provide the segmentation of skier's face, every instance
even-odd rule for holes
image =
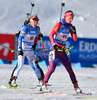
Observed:
[[[73,19],[73,16],[67,16],[66,18],[65,16],[65,20],[67,23],[71,23]]]
[[[33,27],[36,27],[38,23],[38,21],[34,20],[31,19],[30,22]]]

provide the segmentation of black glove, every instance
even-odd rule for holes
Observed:
[[[76,30],[75,26],[72,26],[71,28],[74,34],[76,34]]]
[[[37,49],[36,48],[36,43],[34,43],[34,45],[32,47],[33,50]]]
[[[56,45],[52,46],[54,47],[55,51],[58,51],[58,46]]]
[[[39,34],[38,39],[41,40],[39,39],[43,37],[43,34]]]
[[[37,65],[41,59],[39,55],[37,59],[35,62]]]
[[[20,55],[23,56],[23,51],[19,51],[18,56]]]

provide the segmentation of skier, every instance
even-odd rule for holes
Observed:
[[[71,66],[71,63],[65,51],[61,52],[58,52],[58,49],[62,49],[64,50],[66,46],[66,41],[68,37],[69,33],[70,33],[73,40],[76,41],[77,39],[76,29],[75,26],[74,26],[70,23],[73,21],[74,15],[73,11],[69,10],[66,13],[65,11],[65,15],[63,19],[62,18],[62,23],[61,21],[57,22],[53,29],[52,30],[49,36],[50,40],[52,45],[51,44],[51,49],[55,49],[55,51],[50,51],[49,54],[49,69],[46,74],[44,78],[43,84],[42,87],[42,91],[51,91],[49,90],[48,90],[47,85],[46,85],[49,80],[49,79],[51,75],[55,70],[57,63],[57,59],[59,59],[66,69],[70,76],[70,78],[74,86],[75,91],[79,94],[80,93],[82,93],[82,90],[79,88],[78,83],[76,79],[76,77]]]
[[[39,38],[44,36],[41,34],[40,33],[40,28],[37,26],[39,19],[37,15],[33,15],[30,19],[30,23],[27,24],[23,26],[23,28],[21,30],[18,41],[18,52],[19,50],[18,59],[18,63],[14,69],[11,76],[10,81],[8,82],[10,86],[17,86],[16,81],[17,78],[21,69],[23,66],[25,58],[26,58],[33,69],[34,70],[37,77],[41,85],[42,82],[43,84],[44,75],[43,71],[37,63],[36,61],[28,57],[26,57],[22,54],[24,54],[28,55],[34,58],[37,58],[35,53],[34,52],[35,49],[37,44],[38,39],[41,39]]]

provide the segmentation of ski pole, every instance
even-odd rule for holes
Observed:
[[[31,13],[26,13],[27,17],[28,20],[30,17],[29,18],[30,14]]]
[[[63,51],[67,52],[67,55],[69,55],[71,51],[72,48],[73,50],[74,46],[72,46],[68,48],[57,49],[59,50],[55,52],[65,52]],[[39,48],[41,49],[36,48],[38,49],[35,49],[35,51],[55,51],[55,49],[45,49]],[[25,51],[33,51],[31,50],[22,50]],[[32,49],[30,48],[25,48],[28,49]]]
[[[60,20],[61,22],[62,12],[63,8],[65,5],[65,3],[61,3],[61,11],[60,16]]]
[[[30,56],[23,53],[23,55],[30,58],[34,60],[36,60],[37,64],[40,60],[40,57],[37,58],[37,59]],[[7,49],[11,50],[11,52],[15,52],[19,54],[19,51],[17,51],[8,47],[1,44],[0,45],[1,46]]]
[[[46,55],[43,42],[42,37],[41,36],[40,38],[42,45],[43,50],[46,63],[47,67],[48,70],[48,65]],[[39,22],[38,25],[40,28]],[[38,33],[41,34],[41,31]]]
[[[32,10],[34,6],[34,4],[30,3],[31,5],[31,9],[30,13],[27,13],[25,12],[27,16],[27,17],[28,21],[27,19],[26,23],[30,22],[30,19],[32,14]]]

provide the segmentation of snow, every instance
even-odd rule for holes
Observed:
[[[75,15],[75,17],[72,23],[75,27],[76,26],[78,37],[85,38],[96,38],[97,36],[96,32],[97,28],[97,12],[96,14],[97,6],[97,0],[48,0],[0,0],[0,33],[5,34],[5,33],[10,34],[14,34],[19,30],[20,30],[23,24],[23,23],[27,18],[25,12],[29,14],[31,9],[30,2],[35,4],[35,6],[32,13],[34,14],[38,14],[40,21],[41,30],[44,35],[48,36],[50,33],[58,18],[60,17],[61,5],[62,2],[65,2],[65,7],[63,8],[62,17],[64,16],[64,12],[65,12],[70,9],[74,11]],[[81,96],[63,95],[54,95],[50,94],[46,95],[42,94],[38,95],[33,95],[30,93],[34,93],[39,91],[39,88],[35,89],[4,89],[4,87],[8,86],[8,82],[12,71],[15,66],[13,65],[9,65],[3,64],[5,65],[0,65],[0,100],[49,100],[74,100],[83,99],[81,100],[97,99],[97,69],[95,68],[73,68],[79,83],[80,88],[86,93],[90,92],[93,94],[90,96]],[[49,84],[53,85],[47,88],[51,89],[54,92],[70,94],[75,94],[72,83],[71,82],[68,74],[64,68],[63,66],[59,66],[53,74],[50,79]],[[34,72],[29,65],[24,65],[24,66],[20,72],[17,82],[20,86],[31,87],[35,86],[38,82],[37,78]],[[47,71],[47,67],[45,66],[41,66],[44,71],[45,74]]]
[[[54,92],[60,93],[64,93],[63,95],[45,94],[34,94],[32,93],[37,93],[39,91],[39,87],[35,89],[6,89],[2,87],[8,87],[8,82],[10,78],[11,73],[13,69],[16,66],[12,65],[8,65],[4,64],[6,65],[0,65],[0,100],[40,100],[38,99],[43,100],[79,100],[77,99],[87,100],[85,99],[90,100],[92,97],[92,100],[97,99],[97,69],[95,68],[73,68],[74,71],[76,75],[80,88],[86,93],[90,92],[93,94],[89,96],[88,95],[82,96],[73,96],[69,94],[74,94],[76,93],[74,89],[68,74],[65,68],[62,66],[57,67],[55,71],[52,75],[49,81],[49,84],[52,84],[52,86],[47,87],[52,90]],[[19,76],[17,80],[17,84],[20,86],[27,87],[33,87],[38,84],[38,81],[36,76],[34,72],[30,66],[31,65],[24,65],[21,71],[20,70]],[[45,66],[40,67],[43,69],[44,73],[48,72],[47,71],[47,67]],[[66,95],[67,94],[69,95]]]
[[[97,36],[96,30],[97,28],[97,19],[96,21],[97,15],[96,11],[97,7],[97,0],[63,0],[29,0],[0,0],[0,33],[14,34],[19,30],[20,30],[23,24],[23,23],[27,18],[26,14],[24,13],[30,13],[31,7],[30,2],[35,4],[32,14],[38,14],[40,21],[41,30],[44,35],[48,36],[50,33],[57,20],[60,16],[61,7],[61,3],[63,2],[65,3],[65,7],[63,8],[62,17],[63,17],[65,12],[70,9],[74,11],[75,15],[75,17],[72,23],[75,27],[76,26],[78,37],[84,38],[96,38]]]

